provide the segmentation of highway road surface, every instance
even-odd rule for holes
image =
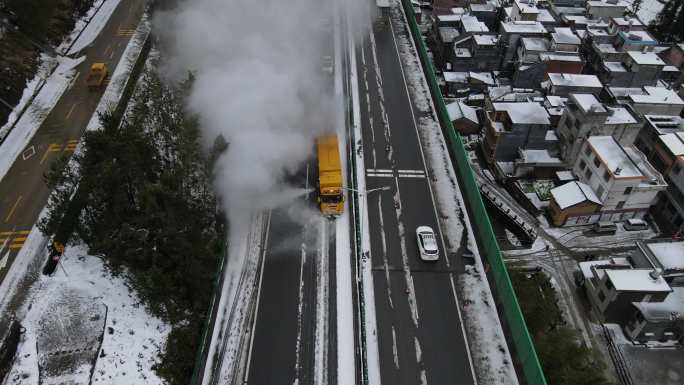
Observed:
[[[378,336],[381,383],[394,385],[433,384],[475,384],[474,374],[459,315],[455,281],[456,275],[464,270],[463,260],[454,255],[446,255],[443,241],[440,242],[440,260],[435,263],[422,262],[419,258],[415,235],[415,228],[423,224],[432,227],[441,239],[434,199],[417,128],[418,111],[409,97],[405,76],[395,38],[397,18],[388,24],[374,23],[357,49],[357,66],[361,108],[361,117],[367,190],[388,186],[391,190],[368,194],[368,211]]]
[[[144,10],[144,0],[125,0],[120,2],[101,32],[93,42],[85,51],[86,59],[76,67],[73,85],[65,91],[61,98],[49,114],[30,142],[0,182],[0,244],[7,244],[2,256],[9,250],[7,265],[0,269],[0,283],[4,279],[41,211],[45,207],[50,192],[43,181],[43,175],[49,168],[51,163],[63,154],[72,154],[78,143],[101,98],[104,88],[97,91],[89,91],[85,82],[89,68],[94,62],[104,62],[112,70],[116,67],[126,46],[138,24]]]

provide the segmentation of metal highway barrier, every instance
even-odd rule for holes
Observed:
[[[490,267],[493,278],[498,301],[502,306],[508,328],[510,332],[518,361],[522,368],[526,383],[530,385],[547,385],[535,348],[529,333],[513,287],[494,234],[477,185],[460,135],[454,128],[450,119],[436,79],[434,73],[434,68],[428,56],[426,48],[418,27],[410,0],[402,0],[402,5],[410,27],[411,34],[415,43],[447,144],[449,148],[451,160],[459,179],[461,188],[469,210],[470,217],[474,220],[476,235],[479,240],[480,249],[484,251],[485,258]]]

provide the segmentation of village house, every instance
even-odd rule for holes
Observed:
[[[600,212],[588,219],[586,223],[592,223],[600,221],[619,221],[630,218],[643,218],[655,200],[658,193],[666,189],[667,185],[663,177],[647,160],[644,154],[632,146],[622,146],[611,136],[591,136],[584,142],[574,165],[573,171],[580,181],[590,186],[603,205]]]
[[[574,164],[581,147],[589,136],[603,136],[610,135],[621,145],[626,146],[634,144],[638,134],[643,126],[643,122],[635,112],[627,105],[608,106],[602,103],[593,94],[570,94],[564,112],[560,119],[557,130],[560,142],[562,158],[570,164]]]
[[[649,241],[636,241],[636,249],[626,258],[613,258],[606,260],[580,262],[580,281],[585,290],[592,306],[605,321],[619,324],[628,338],[635,342],[645,344],[650,343],[680,345],[684,337],[684,242],[674,240],[651,240]]]
[[[484,128],[485,134],[482,143],[483,152],[488,163],[492,165],[498,162],[506,162],[512,164],[514,160],[519,157],[519,149],[536,149],[543,150],[548,147],[547,132],[550,128],[549,116],[542,104],[535,102],[506,102],[500,103],[496,102],[492,104],[492,111],[488,111],[485,115]]]

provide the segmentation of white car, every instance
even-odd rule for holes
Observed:
[[[416,230],[416,234],[417,242],[421,260],[426,261],[434,261],[438,260],[439,255],[438,250],[437,241],[435,233],[431,227],[425,226],[419,226]]]

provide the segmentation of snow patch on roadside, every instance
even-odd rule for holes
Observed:
[[[100,258],[88,255],[85,245],[67,247],[61,262],[65,269],[58,269],[52,277],[41,276],[33,287],[30,300],[25,308],[27,312],[22,324],[26,329],[17,353],[17,360],[10,372],[8,384],[38,384],[38,355],[42,346],[37,344],[41,321],[52,313],[46,310],[52,306],[59,293],[63,295],[74,293],[79,294],[68,298],[78,298],[80,306],[87,308],[94,305],[104,304],[107,309],[106,320],[101,348],[96,352],[98,357],[92,376],[92,383],[159,384],[163,383],[153,370],[154,365],[170,331],[170,326],[161,320],[149,314],[134,291],[129,288],[124,278],[112,276]]]
[[[57,49],[60,52],[66,52],[67,55],[72,55],[79,52],[90,45],[97,37],[105,26],[111,15],[119,4],[121,0],[101,0],[96,2],[86,15],[77,21],[76,26],[71,34]]]

